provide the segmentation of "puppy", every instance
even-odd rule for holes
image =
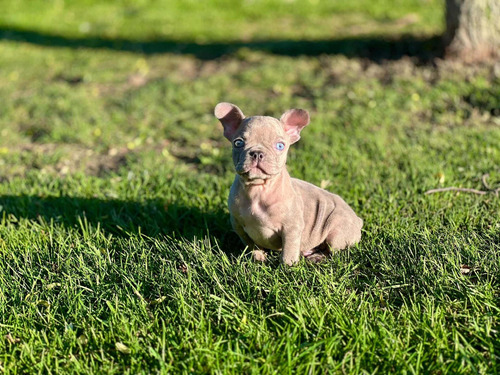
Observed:
[[[279,120],[273,117],[263,116],[245,117],[240,109],[232,103],[221,102],[215,107],[214,114],[223,126],[225,136],[232,144],[232,154],[236,175],[230,191],[228,202],[232,227],[241,239],[253,252],[256,260],[265,260],[264,249],[281,250],[283,263],[293,265],[299,261],[301,254],[313,260],[317,260],[333,250],[339,250],[360,242],[363,222],[340,196],[328,192],[302,180],[291,178],[286,168],[287,153],[291,145],[299,140],[301,130],[309,124],[309,113],[301,109],[291,109],[284,113]]]

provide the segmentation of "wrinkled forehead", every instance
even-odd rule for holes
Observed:
[[[257,140],[274,139],[277,137],[285,137],[285,132],[283,126],[279,120],[275,118],[267,116],[254,116],[244,119],[243,122],[241,136],[248,140]]]

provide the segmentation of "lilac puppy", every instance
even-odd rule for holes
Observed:
[[[339,250],[360,242],[363,222],[342,198],[304,181],[290,177],[286,167],[286,160],[289,147],[300,139],[300,132],[309,122],[309,115],[307,111],[299,109],[288,110],[278,119],[266,116],[245,117],[238,107],[230,103],[223,102],[216,105],[214,113],[224,127],[224,135],[233,145],[233,160],[237,174],[231,188],[228,202],[232,226],[241,239],[253,252],[256,259],[265,260],[264,249],[282,250],[282,262],[290,266],[298,262],[301,255],[317,260],[333,250]]]

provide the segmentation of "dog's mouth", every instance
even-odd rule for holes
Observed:
[[[241,176],[250,179],[268,177],[270,177],[274,174],[270,171],[268,166],[264,165],[264,163],[253,163],[249,164],[245,164],[240,166],[236,166],[236,172]]]
[[[243,180],[247,185],[260,185],[265,184],[267,180],[268,180],[274,176],[274,174],[270,173],[267,168],[258,163],[258,164],[248,166],[245,168],[237,169],[237,172]]]
[[[235,164],[236,173],[240,176],[244,183],[248,185],[257,185],[264,184],[271,179],[280,173],[281,169],[278,165],[275,164],[273,160],[253,160],[249,158],[242,158],[243,160]]]
[[[241,170],[241,171],[237,172],[241,175],[245,175],[249,176],[256,175],[269,175],[269,174],[266,169],[259,165],[255,165],[257,166],[252,166]]]
[[[270,176],[264,175],[251,175],[248,173],[244,174],[239,174],[242,179],[243,183],[247,186],[265,185],[270,179]]]

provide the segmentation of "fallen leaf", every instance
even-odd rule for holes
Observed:
[[[322,180],[320,184],[320,186],[322,189],[326,189],[327,187],[331,185],[331,181],[327,180]]]
[[[460,269],[460,273],[463,274],[469,274],[471,271],[471,267],[467,265],[461,265]]]
[[[122,353],[126,354],[130,354],[131,352],[130,348],[128,347],[124,344],[120,342],[116,342],[115,345],[116,350],[117,350]]]
[[[44,300],[41,300],[37,302],[37,305],[46,307],[47,308],[51,307],[50,306],[50,303],[49,302]]]
[[[443,184],[445,181],[445,176],[443,172],[438,172],[440,173],[437,173],[436,177],[437,177],[440,184]]]
[[[18,338],[14,338],[9,332],[5,337],[9,343],[14,344],[16,344],[20,342],[21,340]]]
[[[152,306],[157,305],[163,302],[166,298],[166,296],[162,296],[150,302],[151,307]]]
[[[88,339],[86,335],[84,334],[83,334],[79,336],[77,340],[82,346],[87,344],[88,343]]]
[[[47,290],[50,290],[56,287],[60,287],[61,285],[61,283],[50,283],[52,284],[48,284],[46,287]]]

